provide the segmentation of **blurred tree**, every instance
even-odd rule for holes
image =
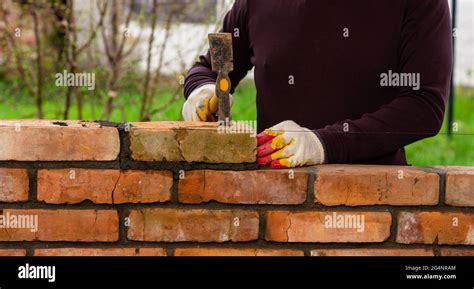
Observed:
[[[118,84],[121,74],[122,65],[125,58],[131,54],[140,40],[139,36],[126,50],[125,45],[130,32],[128,31],[133,14],[133,9],[136,0],[129,0],[129,5],[127,14],[124,20],[123,9],[122,5],[127,1],[111,1],[111,7],[109,18],[109,24],[101,29],[101,33],[107,59],[109,73],[107,83],[107,99],[102,116],[105,120],[110,120],[111,114],[114,107],[113,104],[115,98],[118,97]],[[120,31],[121,24],[125,26],[125,31]]]
[[[153,46],[155,38],[155,33],[157,21],[157,16],[158,0],[153,0],[153,5],[151,15],[151,31],[148,43],[147,60],[145,75],[145,81],[141,103],[140,120],[145,120],[149,119],[147,112],[147,106],[149,97],[150,89],[150,77],[151,63]]]
[[[74,15],[74,0],[66,0],[66,7],[67,5],[66,13],[67,17],[66,31],[67,38],[66,45],[68,72],[71,73],[76,73],[78,70],[79,63],[78,63],[80,55],[91,45],[97,34],[98,30],[102,28],[109,1],[105,1],[99,9],[100,13],[98,23],[93,29],[89,37],[82,46],[78,46],[78,29]],[[66,94],[63,118],[68,120],[72,97],[76,91],[76,86],[68,86]],[[79,119],[83,118],[82,110],[83,108],[83,103],[81,94],[76,94],[77,106],[78,111],[77,114]],[[99,6],[101,2],[97,2]]]
[[[36,80],[36,100],[37,114],[37,118],[42,119],[43,117],[43,98],[44,76],[44,66],[43,51],[42,36],[40,32],[41,28],[40,25],[40,8],[41,0],[34,0],[29,7],[29,12],[33,20],[34,32],[36,44],[36,72],[37,76]]]

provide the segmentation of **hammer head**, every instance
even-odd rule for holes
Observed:
[[[219,103],[218,118],[219,122],[226,122],[230,120],[230,98],[229,94],[231,85],[229,76],[229,72],[233,71],[233,57],[232,38],[232,34],[228,33],[211,33],[209,36],[210,51],[212,70],[217,73],[216,86],[216,94],[219,99]]]
[[[212,69],[215,73],[227,74],[233,70],[233,61],[232,38],[232,33],[212,33],[207,37],[209,38],[210,50]]]

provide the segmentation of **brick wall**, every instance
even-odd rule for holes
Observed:
[[[0,121],[0,214],[4,219],[0,234],[0,255],[100,255],[155,256],[236,255],[248,256],[421,255],[474,255],[474,167],[434,167],[428,168],[406,167],[329,165],[288,170],[258,169],[255,163],[255,139],[246,134],[219,134],[214,125],[173,122],[153,123],[106,124],[77,122],[23,121]],[[12,225],[13,216],[36,216],[37,231]]]

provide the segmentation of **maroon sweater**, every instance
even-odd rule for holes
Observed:
[[[237,0],[225,19],[222,31],[234,33],[234,70],[231,74],[232,92],[251,68],[255,66],[255,81],[257,92],[258,130],[262,130],[285,120],[292,120],[304,127],[312,129],[324,143],[327,163],[355,163],[406,164],[404,146],[424,138],[437,135],[442,125],[452,66],[452,49],[450,15],[447,0]],[[208,52],[190,70],[185,82],[185,97],[202,84],[215,82],[216,75],[211,70],[210,57]],[[419,91],[407,86],[381,86],[381,73],[420,73]]]

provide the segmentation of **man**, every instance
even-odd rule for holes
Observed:
[[[452,65],[452,53],[450,15],[447,0],[363,0],[359,1],[327,0],[237,0],[225,18],[222,31],[233,33],[234,70],[230,75],[233,90],[251,68],[255,66],[255,81],[257,92],[258,130],[269,128],[258,136],[258,162],[262,165],[270,164],[274,169],[328,163],[353,163],[407,165],[404,146],[438,133],[442,125]],[[210,57],[208,52],[189,72],[185,82],[185,95],[187,100],[183,107],[184,120],[205,121],[209,112],[217,111],[217,100],[214,94],[216,74],[211,71]]]

